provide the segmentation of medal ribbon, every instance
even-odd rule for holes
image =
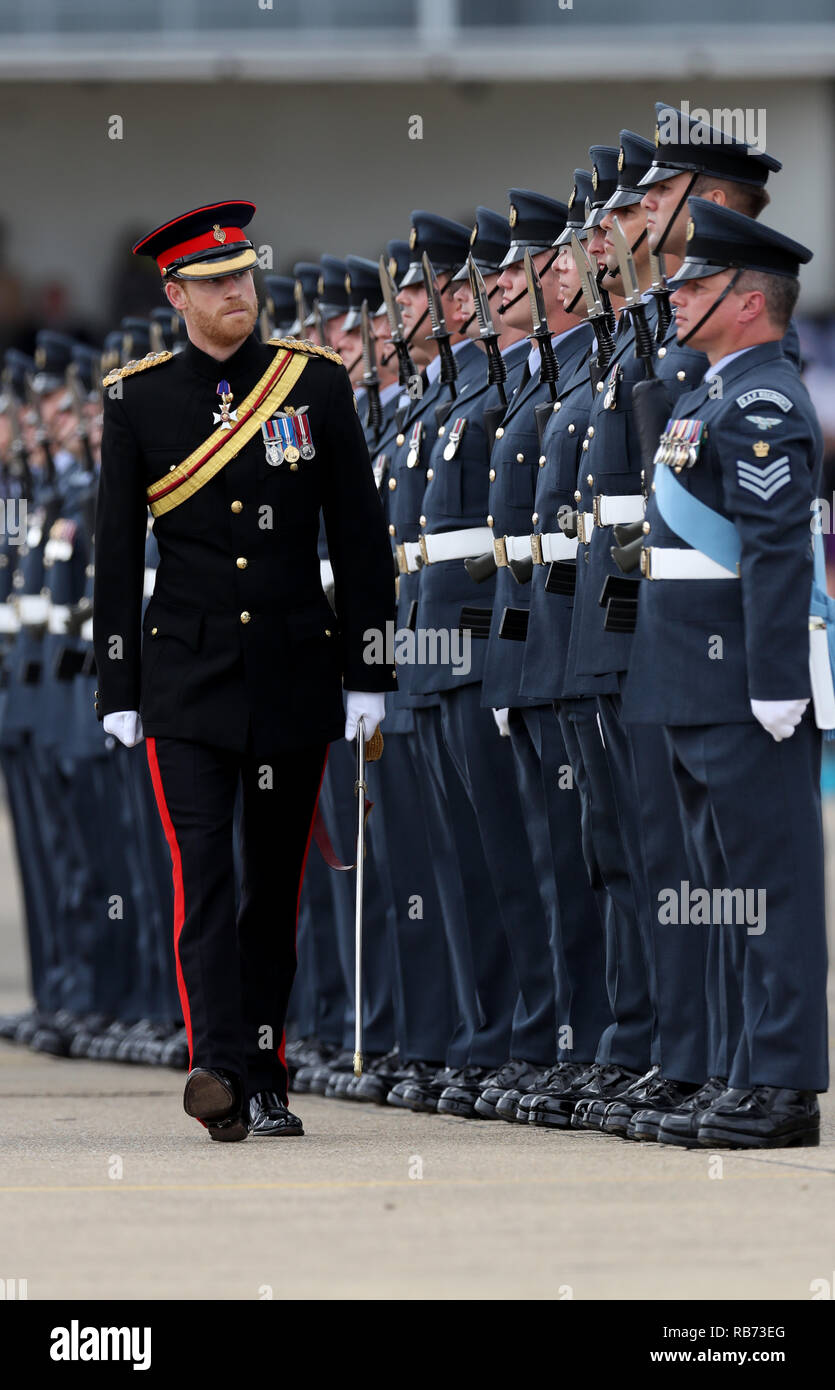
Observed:
[[[181,504],[219,473],[253,436],[264,421],[274,413],[296,384],[310,359],[306,354],[282,348],[276,354],[271,364],[238,408],[238,418],[229,429],[217,429],[181,463],[147,488],[146,495],[152,514],[156,517]]]

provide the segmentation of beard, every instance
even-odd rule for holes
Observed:
[[[250,305],[242,300],[231,303],[226,303],[218,310],[210,312],[202,308],[192,300],[189,305],[189,319],[202,336],[221,348],[226,348],[242,341],[252,333],[258,318],[257,305]],[[246,316],[237,316],[233,319],[228,316],[233,309],[242,309]]]

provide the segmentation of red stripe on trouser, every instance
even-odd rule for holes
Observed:
[[[174,893],[174,944],[177,983],[187,1035],[189,1051],[189,1071],[192,1065],[192,1032],[189,1002],[180,960],[179,940],[185,918],[184,889],[181,854],[176,835],[165,798],[156,750],[155,737],[145,737],[147,755],[158,811],[171,856]]]
[[[311,843],[321,789],[327,763],[329,749],[326,745],[324,758],[318,786],[310,821],[302,863],[299,877],[294,928],[297,943],[298,917],[300,901],[307,860]],[[277,1054],[282,1066],[286,1070],[285,1052],[286,1042],[286,1029],[282,1034]]]

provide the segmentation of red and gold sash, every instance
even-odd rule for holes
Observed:
[[[181,463],[147,488],[148,503],[154,516],[159,516],[181,504],[214,477],[240,450],[278,408],[298,381],[310,358],[305,354],[282,347],[276,354],[270,366],[237,409],[237,419],[230,429],[218,429]]]

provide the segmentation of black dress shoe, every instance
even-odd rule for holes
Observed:
[[[197,1067],[189,1073],[184,1090],[183,1106],[186,1113],[204,1123],[212,1139],[227,1142],[245,1139],[249,1131],[248,1122],[244,1113],[242,1091],[239,1077],[222,1069],[210,1069]]]
[[[702,1115],[727,1089],[726,1078],[710,1077],[706,1083],[671,1112],[660,1112],[652,1110],[642,1110],[635,1113],[634,1124],[636,1138],[652,1140],[674,1146],[694,1148],[698,1146],[697,1134]]]
[[[698,1129],[698,1142],[700,1147],[741,1148],[813,1147],[819,1145],[820,1129],[820,1114],[816,1092],[764,1085],[758,1085],[744,1089],[731,1088],[713,1102],[702,1115]]]
[[[559,1062],[545,1072],[541,1073],[519,1097],[513,1118],[518,1123],[529,1124],[531,1115],[531,1110],[537,1097],[551,1095],[563,1095],[579,1076],[587,1076],[591,1064],[585,1063]],[[511,1118],[506,1112],[505,1099],[496,1108],[503,1118]],[[509,1091],[508,1098],[514,1094]]]
[[[400,1054],[399,1047],[395,1046],[390,1052],[378,1058],[364,1069],[361,1075],[352,1079],[346,1093],[346,1098],[360,1102],[384,1105],[389,1092],[400,1081],[406,1079],[409,1071]]]
[[[620,1098],[629,1091],[632,1086],[641,1085],[648,1077],[656,1074],[657,1068],[651,1068],[649,1073],[636,1074],[616,1064],[610,1064],[596,1077],[585,1084],[584,1093],[578,1099],[571,1117],[570,1126],[576,1129],[592,1129],[599,1130],[607,1107],[610,1101]]]
[[[187,1070],[189,1065],[189,1049],[187,1033],[184,1026],[178,1026],[175,1032],[160,1046],[159,1064],[180,1071]]]
[[[288,1109],[286,1105],[275,1092],[261,1091],[252,1096],[248,1103],[248,1113],[250,1132],[255,1136],[284,1137],[295,1137],[304,1135],[302,1121]]]
[[[490,1120],[496,1120],[502,1118],[497,1112],[498,1103],[508,1094],[520,1097],[524,1089],[547,1070],[539,1063],[511,1059],[490,1076],[475,1101],[474,1112],[478,1117]]]
[[[336,1056],[340,1049],[331,1044],[325,1043],[315,1038],[300,1039],[285,1050],[285,1058],[290,1084],[290,1089],[298,1093],[307,1093],[308,1083],[312,1071],[326,1063]]]
[[[409,1109],[417,1113],[436,1113],[438,1101],[442,1093],[460,1074],[460,1069],[451,1067],[438,1067],[422,1062],[413,1062],[406,1069],[407,1075],[393,1087],[386,1097],[387,1103],[396,1107]]]
[[[672,1112],[700,1088],[692,1083],[684,1083],[658,1075],[656,1070],[656,1074],[631,1088],[621,1098],[608,1104],[600,1127],[603,1132],[634,1140],[637,1136],[633,1119],[638,1112],[652,1109],[657,1112],[668,1113]]]
[[[452,1115],[464,1118],[475,1118],[475,1103],[481,1091],[497,1074],[498,1070],[470,1065],[461,1069],[454,1082],[443,1089],[437,1103],[437,1113]]]
[[[324,1095],[329,1081],[334,1072],[353,1073],[353,1049],[343,1049],[331,1058],[315,1065],[307,1065],[299,1069],[294,1080],[294,1090],[298,1093],[310,1093]]]
[[[572,1128],[572,1118],[579,1103],[603,1099],[612,1099],[631,1082],[638,1079],[636,1074],[616,1064],[606,1064],[594,1063],[577,1077],[575,1081],[562,1090],[545,1092],[534,1098],[529,1110],[529,1124],[560,1128]],[[581,1106],[579,1118],[583,1118]]]
[[[12,1014],[0,1016],[0,1039],[14,1041],[16,1032],[25,1022],[34,1018],[34,1013],[31,1009]]]

